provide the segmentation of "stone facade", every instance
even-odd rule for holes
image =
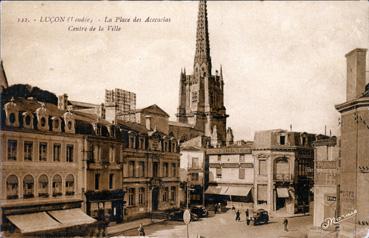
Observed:
[[[335,106],[341,115],[340,124],[341,122],[341,156],[340,179],[340,214],[343,215],[351,212],[356,209],[358,213],[354,218],[345,221],[341,224],[340,237],[363,237],[367,233],[369,221],[368,217],[369,211],[368,201],[369,193],[368,187],[369,185],[369,165],[368,161],[369,147],[369,99],[368,94],[364,94],[367,81],[365,76],[366,56],[366,49],[355,49],[346,54],[347,64],[347,101]]]
[[[310,189],[312,188],[313,176],[314,153],[312,143],[315,139],[315,135],[306,133],[293,132],[282,130],[271,130],[267,131],[259,131],[255,133],[254,147],[252,152],[255,162],[255,178],[254,182],[255,196],[254,202],[255,208],[263,208],[271,212],[278,211],[289,214],[293,214],[297,212],[304,212],[308,210],[310,198]]]
[[[69,112],[58,110],[56,105],[40,102],[35,99],[29,100],[18,98],[5,103],[2,112],[0,137],[2,154],[0,166],[0,200],[1,204],[0,215],[0,224],[3,230],[7,230],[12,227],[8,217],[14,215],[41,212],[48,212],[56,210],[82,207],[83,195],[82,191],[85,187],[85,178],[81,169],[83,165],[83,138],[75,133],[75,115]]]

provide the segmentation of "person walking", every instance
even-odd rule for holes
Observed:
[[[236,213],[236,218],[235,219],[237,222],[240,221],[240,212],[238,209]]]
[[[246,222],[248,226],[250,223],[249,211],[247,208],[245,214],[246,212]]]
[[[138,229],[138,233],[140,233],[137,235],[141,236],[145,236],[144,228],[143,227],[142,223],[141,223]]]
[[[288,232],[288,220],[286,217],[283,222],[284,227],[284,231]]]
[[[217,208],[218,210],[217,206],[217,202],[214,206],[214,214],[218,213],[217,212]]]

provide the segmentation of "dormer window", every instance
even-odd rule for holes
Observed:
[[[45,127],[46,123],[46,121],[45,117],[42,117],[40,121],[41,125],[41,127]]]
[[[74,135],[75,131],[75,122],[74,115],[69,111],[68,111],[63,115],[64,119],[65,125],[64,129],[66,133],[73,133]],[[94,126],[95,128],[95,125]]]
[[[48,116],[49,114],[47,109],[46,108],[44,103],[41,103],[41,107],[36,110],[37,119],[38,121],[38,129],[41,130],[45,131],[49,130],[48,120]]]
[[[18,117],[18,115],[19,111],[14,99],[13,97],[12,100],[4,105],[5,112],[6,116],[6,126],[17,127],[19,126]]]
[[[30,129],[33,129],[33,116],[32,114],[28,112],[25,112],[22,114],[23,118],[23,127]]]
[[[59,118],[57,117],[52,117],[53,125],[53,131],[55,131],[60,132],[61,130],[61,123]]]
[[[285,134],[281,134],[279,137],[279,144],[281,145],[285,145],[286,143],[286,135]]]

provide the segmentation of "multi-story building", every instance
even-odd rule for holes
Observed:
[[[314,166],[314,218],[313,223],[314,227],[320,227],[323,222],[325,218],[330,218],[338,216],[337,205],[337,199],[338,201],[337,193],[339,178],[338,170],[340,149],[339,143],[339,139],[333,136],[334,137],[325,137],[317,139],[313,144],[314,146],[314,154],[315,159]]]
[[[193,68],[193,72],[187,75],[186,70],[182,70],[180,76],[179,99],[179,104],[177,114],[177,123],[171,123],[171,130],[175,136],[181,140],[187,140],[202,135],[209,137],[213,137],[214,145],[225,145],[226,137],[226,120],[228,116],[224,104],[224,85],[222,69],[216,70],[214,75],[212,71],[212,64],[210,54],[210,49],[208,28],[207,7],[205,0],[200,0],[199,5],[197,24],[196,47]]]
[[[1,92],[9,86],[8,83],[8,82],[5,72],[3,65],[3,61],[1,59],[0,64],[0,92]]]
[[[314,151],[311,143],[315,140],[315,135],[306,133],[295,132],[277,129],[277,130],[259,131],[255,133],[253,153],[255,164],[255,174],[254,187],[255,191],[254,208],[263,208],[271,212],[278,211],[293,214],[297,212],[304,212],[308,210],[310,198],[310,190],[313,184]]]
[[[81,225],[88,225],[96,221],[82,212],[83,192],[86,181],[83,175],[83,137],[75,133],[75,115],[69,111],[58,110],[57,106],[48,102],[40,102],[35,98],[29,99],[19,98],[8,100],[2,96],[4,104],[1,111],[1,149],[2,153],[0,165],[0,199],[1,203],[0,216],[0,222],[2,230],[19,232],[24,235],[52,234],[56,231],[66,235],[78,231],[70,227]]]
[[[234,145],[218,148],[210,148],[206,150],[206,155],[208,160],[209,166],[207,175],[209,180],[207,189],[205,193],[207,203],[213,203],[218,202],[225,203],[229,201],[234,205],[240,208],[252,206],[254,198],[253,185],[254,187],[254,159],[252,155],[252,145],[250,144],[240,145],[242,146]]]
[[[180,147],[181,151],[180,166],[180,177],[182,186],[181,187],[181,202],[182,206],[187,206],[187,201],[189,205],[196,205],[205,204],[205,200],[204,193],[207,187],[208,179],[207,173],[208,169],[208,162],[206,158],[206,149],[210,143],[209,138],[204,136],[199,136],[182,143]]]
[[[336,105],[336,109],[340,112],[341,116],[340,120],[341,126],[341,155],[340,178],[340,217],[357,210],[357,214],[350,219],[343,221],[340,228],[340,237],[364,237],[367,233],[369,226],[369,217],[368,219],[369,209],[368,202],[369,192],[368,188],[369,184],[369,161],[368,159],[369,151],[369,85],[366,76],[366,55],[367,49],[355,49],[346,54],[347,64],[347,79],[346,102]]]
[[[136,109],[136,95],[135,93],[124,90],[123,89],[115,88],[116,89],[109,90],[105,89],[105,108],[106,112],[105,116],[108,121],[116,121],[118,118],[121,119],[120,115],[127,113]]]

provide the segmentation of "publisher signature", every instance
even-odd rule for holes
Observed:
[[[325,218],[322,224],[321,223],[321,228],[324,230],[328,229],[331,225],[337,225],[341,223],[343,221],[349,219],[357,214],[357,210],[356,209],[351,212],[341,216],[333,218]]]

